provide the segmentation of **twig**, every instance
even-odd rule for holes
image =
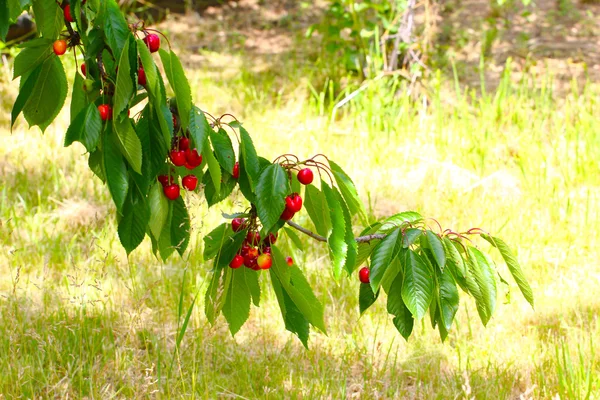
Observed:
[[[323,242],[327,242],[327,238],[319,235],[291,221],[287,221],[287,224],[305,234],[313,238],[318,241]],[[388,234],[373,234],[369,235],[362,236],[354,238],[357,243],[369,242],[375,240],[384,239]]]

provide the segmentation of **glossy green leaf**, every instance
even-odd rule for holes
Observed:
[[[346,242],[346,226],[342,209],[342,204],[340,204],[341,197],[335,188],[330,187],[322,180],[321,187],[328,207],[332,230],[326,240],[329,246],[329,252],[332,263],[334,278],[339,279],[346,262],[348,254],[348,245]]]
[[[415,319],[421,319],[425,314],[433,298],[434,286],[433,279],[433,272],[423,258],[417,253],[411,250],[401,253],[403,256],[402,262],[404,273],[404,278],[402,288],[402,296],[404,303]]]
[[[67,93],[67,82],[65,73],[62,64],[57,57],[50,57],[41,65],[41,69],[31,94],[23,109],[23,113],[30,126],[39,126],[42,132],[50,125],[61,109],[65,101]],[[52,102],[47,100],[52,98]]]
[[[446,259],[445,250],[442,242],[439,236],[430,230],[426,230],[426,235],[428,243],[434,258],[441,271],[443,271],[446,264]]]
[[[70,109],[70,119],[72,123],[80,112],[88,106],[90,102],[85,91],[83,87],[84,79],[80,73],[76,72],[72,89]]]
[[[396,328],[407,341],[412,332],[414,324],[414,318],[404,302],[402,294],[403,288],[403,278],[402,274],[397,274],[390,287],[388,293],[387,309],[388,313],[394,316],[393,323]]]
[[[226,131],[221,128],[218,133],[213,130],[210,130],[210,139],[217,159],[224,170],[231,174],[233,173],[233,169],[235,162],[235,155],[232,144],[231,140],[228,135]]]
[[[284,226],[283,230],[287,236],[297,249],[304,251],[304,244],[295,231],[290,228]]]
[[[231,334],[234,336],[248,319],[250,311],[251,294],[246,282],[244,267],[241,269],[233,270],[231,273],[231,278],[230,287],[227,293],[223,307],[222,312],[228,323]]]
[[[33,91],[37,84],[39,76],[42,70],[42,66],[35,69],[28,75],[23,77],[22,80],[20,89],[11,112],[11,130],[17,118],[23,110],[33,93]]]
[[[109,129],[107,129],[104,135],[103,147],[104,153],[104,168],[108,187],[117,209],[121,214],[128,191],[129,183],[126,164],[116,142],[116,134]]]
[[[398,227],[406,225],[413,225],[423,221],[424,218],[418,213],[413,211],[405,211],[407,212],[402,212],[389,217],[384,221],[378,231],[378,233],[386,233],[391,230]]]
[[[181,256],[185,251],[189,243],[191,227],[190,226],[190,219],[183,199],[180,195],[175,201],[173,201],[171,225],[171,244]]]
[[[119,220],[118,231],[119,239],[128,254],[137,248],[144,239],[150,213],[148,206],[144,200],[140,195],[135,195],[136,191],[131,191],[123,207],[123,217]]]
[[[64,26],[64,15],[63,11],[60,7],[58,2],[46,0],[34,0],[32,3],[33,12],[35,17],[36,25],[42,37],[53,40],[57,38]]]
[[[189,128],[190,136],[197,149],[201,149],[205,148],[207,139],[209,134],[212,130],[209,125],[203,112],[198,108],[194,106],[190,111],[190,119]]]
[[[398,253],[398,242],[401,238],[400,230],[396,229],[386,236],[373,250],[371,256],[371,260],[370,283],[373,291],[377,291],[381,283],[383,277],[392,260],[395,258]]]
[[[221,168],[218,162],[208,141],[205,143],[205,147],[202,152],[202,155],[206,161],[208,168],[209,173],[216,192],[220,193],[221,189],[222,173]]]
[[[209,260],[216,257],[226,240],[227,240],[233,235],[233,231],[228,223],[223,223],[214,229],[203,238],[204,244],[204,248],[203,257],[205,261]]]
[[[127,118],[122,120],[117,119],[113,119],[113,125],[117,142],[122,153],[125,158],[134,171],[141,174],[142,160],[142,145],[134,129],[130,119]]]
[[[113,53],[116,57],[119,57],[127,41],[131,34],[127,22],[116,1],[114,0],[102,0],[100,3],[98,20],[102,25],[107,42]]]
[[[251,138],[247,131],[241,126],[239,128],[241,144],[240,145],[240,152],[244,165],[244,170],[247,175],[250,188],[252,192],[257,185],[260,173],[260,166],[257,154]],[[240,174],[242,172],[240,168]]]
[[[278,222],[285,207],[285,198],[288,193],[287,175],[282,167],[278,164],[271,164],[260,175],[256,188],[256,206],[258,215],[265,231],[270,231],[273,226]]]
[[[308,341],[310,329],[309,323],[307,319],[298,308],[284,288],[272,268],[271,271],[271,280],[282,314],[286,329],[292,333],[296,334],[305,347],[308,349]]]
[[[173,51],[168,52],[161,49],[159,52],[168,80],[175,94],[177,109],[181,123],[182,128],[185,132],[188,128],[190,123],[190,114],[192,107],[192,98],[190,86],[181,63],[179,59]]]
[[[439,299],[440,316],[446,332],[450,330],[454,318],[458,310],[459,302],[459,295],[457,287],[453,277],[449,269],[445,269],[440,278]]]
[[[222,169],[221,170],[221,177],[222,175],[220,192],[217,193],[212,180],[210,174],[202,175],[202,181],[204,185],[204,192],[209,208],[216,204],[228,198],[234,189],[237,182],[231,175]],[[195,170],[191,172],[193,172],[196,174]]]
[[[168,200],[164,194],[162,185],[160,182],[156,182],[150,190],[148,197],[148,202],[150,213],[148,225],[152,234],[155,238],[159,238],[168,216],[169,208]]]
[[[255,306],[258,307],[260,303],[261,288],[259,282],[259,273],[255,271],[248,268],[240,268],[244,271],[244,275],[246,282],[246,284],[251,295],[252,301]]]
[[[409,228],[404,231],[403,236],[403,240],[402,244],[404,248],[407,248],[414,244],[419,237],[423,234],[423,230],[418,228]]]
[[[166,221],[160,236],[157,242],[159,251],[161,258],[165,261],[175,252],[175,248],[172,244],[171,233],[173,210],[173,202],[169,200],[169,210]]]
[[[343,170],[340,166],[329,159],[329,163],[332,172],[342,196],[345,201],[352,216],[357,215],[365,222],[367,220],[365,208],[358,194],[356,187],[351,179]]]
[[[10,13],[9,5],[7,0],[0,0],[0,40],[5,42],[8,31],[10,25],[9,21]]]
[[[350,276],[356,268],[356,262],[358,255],[358,247],[354,235],[353,231],[352,218],[350,212],[347,207],[342,196],[339,191],[335,190],[335,194],[339,204],[340,204],[344,219],[345,231],[344,239],[347,246],[347,253],[344,268]]]
[[[45,38],[39,38],[28,42],[28,47],[22,48],[15,58],[13,65],[13,80],[20,76],[24,76],[28,72],[36,68],[46,61],[49,57],[54,56],[53,49],[53,39]]]
[[[361,315],[369,308],[374,304],[379,295],[379,291],[375,294],[369,284],[361,283],[359,290],[359,310]]]
[[[82,110],[69,127],[66,132],[64,145],[69,146],[75,141],[81,142],[86,148],[90,152],[94,151],[99,142],[102,129],[102,121],[100,117],[100,114],[95,104],[91,103],[86,107],[88,108]]]
[[[134,93],[134,83],[132,79],[132,73],[131,69],[136,67],[135,63],[132,67],[130,63],[130,44],[133,48],[132,49],[135,53],[135,42],[133,39],[125,41],[118,65],[118,70],[115,88],[115,93],[113,101],[113,118],[116,119],[120,118],[119,115],[122,111],[128,109],[129,102]]]
[[[533,292],[529,284],[526,279],[522,269],[516,257],[505,242],[499,238],[486,235],[480,235],[488,242],[498,249],[507,265],[511,274],[515,280],[522,294],[532,307],[534,307],[534,301]]]
[[[497,297],[497,291],[495,275],[495,270],[491,263],[485,255],[475,247],[468,247],[469,257],[468,263],[469,271],[472,274],[480,289],[488,315],[490,316],[494,313]],[[474,266],[476,262],[478,267]]]
[[[331,234],[332,228],[331,218],[326,198],[323,193],[313,185],[308,185],[305,189],[304,207],[312,221],[318,234],[327,238]]]
[[[216,268],[212,276],[205,295],[205,314],[210,324],[214,326],[216,319],[222,308],[229,290],[231,278],[233,270],[229,268]]]
[[[447,268],[449,268],[455,280],[465,292],[469,292],[466,279],[466,269],[464,261],[456,247],[453,243],[448,237],[443,237],[443,243],[446,255],[446,262]]]

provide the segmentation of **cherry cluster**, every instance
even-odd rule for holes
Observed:
[[[253,270],[270,269],[272,265],[271,248],[270,246],[276,242],[277,238],[277,234],[270,233],[263,241],[255,226],[253,229],[245,218],[233,218],[231,225],[233,231],[238,232],[244,229],[248,229],[246,237],[238,253],[234,257],[229,266],[234,269],[240,268],[243,265]]]

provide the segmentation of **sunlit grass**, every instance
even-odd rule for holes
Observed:
[[[271,398],[490,398],[600,398],[600,362],[595,353],[600,335],[599,269],[600,134],[597,122],[599,87],[590,84],[562,98],[554,97],[550,78],[529,76],[519,82],[507,76],[496,93],[479,96],[469,91],[456,92],[450,79],[435,75],[427,84],[428,97],[409,98],[404,84],[384,79],[374,81],[333,115],[334,104],[351,92],[331,93],[327,87],[310,89],[302,71],[285,64],[279,71],[252,72],[245,57],[232,56],[225,62],[239,72],[218,72],[222,61],[208,54],[206,69],[189,73],[197,104],[215,114],[233,112],[252,134],[259,152],[269,158],[292,151],[302,158],[324,152],[348,171],[373,214],[378,217],[409,209],[434,217],[445,227],[461,230],[476,226],[498,234],[515,248],[536,295],[536,310],[531,309],[511,282],[509,304],[501,304],[487,328],[482,328],[472,303],[465,298],[448,340],[442,345],[426,317],[407,344],[393,328],[382,300],[359,320],[356,279],[334,282],[324,247],[310,243],[305,253],[294,254],[326,308],[328,335],[312,334],[309,352],[285,330],[267,277],[263,275],[263,300],[241,332],[232,339],[222,318],[213,328],[205,320],[203,293],[210,266],[201,261],[202,237],[221,221],[220,212],[240,209],[239,198],[207,210],[203,198],[187,198],[192,204],[194,232],[189,252],[183,260],[174,257],[163,264],[153,257],[148,241],[128,259],[118,242],[114,212],[107,189],[89,172],[83,146],[61,147],[69,116],[63,113],[43,136],[19,122],[11,135],[5,112],[0,116],[0,225],[2,252],[0,256],[0,394],[25,397],[164,398],[266,397]],[[176,338],[182,319],[177,307],[182,289],[184,313],[200,291],[182,347],[175,353]],[[4,100],[15,93],[5,75],[1,85]],[[500,300],[507,300],[508,287],[500,285]],[[501,276],[509,275],[498,261]]]

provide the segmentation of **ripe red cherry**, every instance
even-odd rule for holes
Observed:
[[[182,178],[182,183],[183,187],[187,189],[188,191],[192,191],[196,189],[198,181],[198,178],[194,175],[188,175]]]
[[[60,56],[64,54],[65,54],[67,47],[67,42],[64,40],[56,40],[53,44],[53,50],[56,55]]]
[[[262,250],[263,253],[266,253],[271,254],[271,247],[269,246],[265,246]]]
[[[184,137],[180,137],[178,141],[179,149],[184,151],[189,149],[190,144],[190,140],[188,138]]]
[[[153,34],[148,34],[143,40],[149,49],[151,53],[153,53],[159,50],[160,46],[160,39],[158,35],[151,33]]]
[[[202,156],[198,154],[197,149],[189,149],[189,148],[185,150],[185,158],[188,164],[194,168],[199,166],[202,162]]]
[[[65,20],[69,22],[70,23],[74,22],[74,20],[71,14],[70,9],[70,5],[66,5],[64,9],[64,16]]]
[[[260,242],[261,238],[259,232],[253,232],[249,231],[247,234],[246,239],[246,241],[252,245],[256,245]]]
[[[305,169],[300,170],[297,176],[298,181],[302,184],[305,185],[311,184],[314,178],[312,170],[308,168],[303,168]]]
[[[368,267],[364,267],[360,269],[359,274],[359,278],[360,282],[367,284],[370,282],[370,271]]]
[[[180,189],[179,185],[175,184],[171,184],[164,187],[163,191],[166,197],[171,200],[176,200],[180,195]]]
[[[236,269],[240,267],[244,264],[244,257],[240,255],[235,255],[233,259],[230,263],[229,265],[232,269]]]
[[[175,166],[181,166],[185,165],[186,161],[185,152],[180,150],[181,151],[175,150],[171,150],[170,154],[170,158],[172,162]]]
[[[237,162],[234,164],[233,171],[232,175],[234,179],[238,179],[239,177],[239,162]]]
[[[232,230],[235,232],[237,232],[243,229],[245,221],[244,218],[234,218],[232,221],[231,226],[232,224]]]
[[[293,266],[293,261],[292,257],[288,256],[286,258],[286,262],[288,266]]]
[[[285,200],[286,202],[286,208],[295,213],[300,211],[302,207],[302,199],[297,193],[293,193],[292,195],[287,196]]]
[[[279,219],[281,219],[286,221],[292,219],[295,214],[296,213],[292,211],[286,207],[283,212]]]
[[[85,78],[86,77],[87,77],[86,69],[86,65],[87,64],[83,63],[81,65],[81,71]]]
[[[257,264],[260,268],[261,269],[267,269],[271,268],[272,264],[272,259],[271,255],[267,253],[264,253],[259,256],[257,260]]]
[[[278,235],[273,233],[269,233],[267,237],[264,239],[264,243],[268,246],[276,243],[278,236]]]
[[[143,67],[139,67],[138,72],[138,84],[142,86],[145,86],[147,82],[146,76]]]
[[[97,107],[100,113],[101,118],[104,122],[112,118],[112,109],[110,105],[106,104],[102,104]]]
[[[167,175],[159,175],[157,178],[160,183],[161,183],[163,187],[167,185],[172,184],[174,183],[174,179],[172,176],[170,177]]]

